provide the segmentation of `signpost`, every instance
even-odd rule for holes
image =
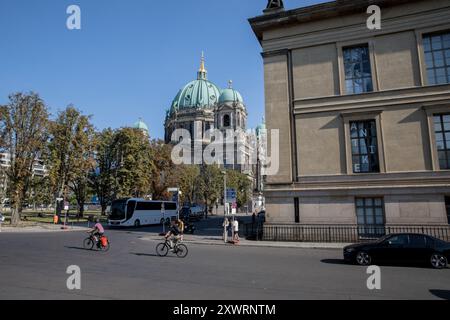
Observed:
[[[161,208],[161,209],[163,220],[163,233],[165,236],[165,206],[163,202]]]
[[[228,188],[226,192],[227,193],[226,198],[226,202],[232,204],[237,202],[237,194],[235,189]]]

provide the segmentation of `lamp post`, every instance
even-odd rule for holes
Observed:
[[[226,171],[222,171],[222,173],[224,176],[224,215],[226,218],[227,212],[226,206],[227,200],[227,176]]]
[[[220,172],[224,175],[224,224],[223,222],[224,230],[224,234],[223,239],[224,237],[224,242],[227,243],[227,238],[228,234],[226,222],[227,216],[227,206],[226,208],[227,202],[227,176],[226,171],[225,171]]]

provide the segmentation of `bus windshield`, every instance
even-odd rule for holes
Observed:
[[[127,199],[124,199],[122,200],[113,201],[112,203],[111,208],[110,220],[124,220],[126,216],[126,209]]]

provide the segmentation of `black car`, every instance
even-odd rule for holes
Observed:
[[[345,247],[343,252],[345,261],[365,266],[380,262],[391,263],[426,263],[437,269],[443,269],[447,267],[450,256],[450,243],[443,241],[427,235],[419,234],[392,234],[384,237],[372,243],[356,244]]]

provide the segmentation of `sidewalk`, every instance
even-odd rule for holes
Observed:
[[[33,233],[56,232],[61,232],[78,231],[82,231],[89,230],[88,228],[77,226],[67,225],[66,229],[62,229],[63,225],[43,224],[31,224],[29,225],[23,225],[15,227],[8,225],[2,225],[0,228],[0,234],[3,233]]]
[[[225,244],[221,236],[206,236],[184,235],[184,241],[186,244],[209,245],[229,246],[233,246],[240,247],[238,246],[253,247],[264,247],[287,248],[310,249],[341,249],[350,244],[346,243],[317,243],[295,242],[286,242],[264,241],[251,241],[243,239],[238,244],[234,245],[229,243]],[[162,237],[156,233],[152,235],[144,236],[140,237],[141,240],[148,241],[161,241]]]

